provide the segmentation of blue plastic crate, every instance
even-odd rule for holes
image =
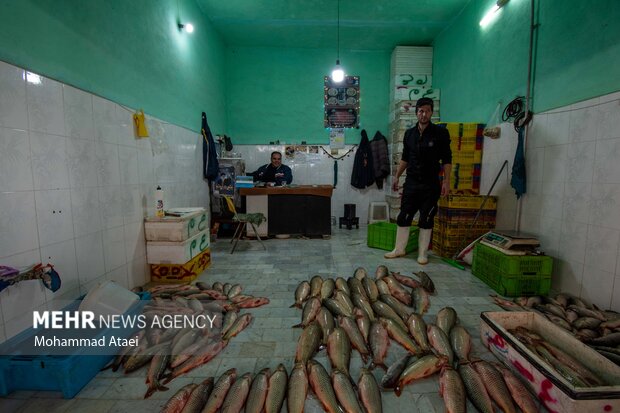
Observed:
[[[107,364],[111,361],[114,356],[109,354],[101,355],[84,354],[84,349],[76,349],[75,354],[67,355],[31,355],[21,354],[16,350],[11,352],[11,349],[19,348],[21,343],[37,334],[33,328],[29,328],[0,345],[0,396],[6,396],[13,391],[20,390],[32,390],[61,391],[64,398],[72,398]],[[150,292],[139,293],[141,300],[132,305],[126,314],[139,314],[150,298]],[[138,329],[137,328],[114,329],[114,337],[128,337]],[[67,311],[76,311],[79,306],[79,300],[63,309]],[[102,329],[92,338],[99,338],[110,333],[110,329]]]

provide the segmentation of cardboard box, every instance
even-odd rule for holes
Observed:
[[[481,316],[480,334],[483,344],[500,360],[525,382],[531,392],[537,396],[550,412],[574,413],[596,412],[614,412],[620,410],[620,367],[579,341],[569,332],[557,326],[544,317],[533,312],[483,312]],[[531,330],[541,336],[547,341],[578,360],[610,384],[606,386],[594,387],[575,387],[567,381],[541,358],[531,352],[516,338],[507,331],[522,326]]]
[[[208,212],[203,208],[178,208],[165,211],[169,214],[175,214],[175,216],[167,215],[164,218],[150,217],[145,218],[145,235],[147,241],[184,241],[209,228]]]
[[[210,264],[211,260],[210,255],[210,249],[207,249],[185,264],[151,264],[151,281],[155,282],[168,283],[190,282],[197,278]]]
[[[210,247],[210,234],[208,229],[205,230],[182,242],[162,241],[147,241],[146,247],[147,251],[147,263],[152,264],[184,264],[191,260],[205,250]]]

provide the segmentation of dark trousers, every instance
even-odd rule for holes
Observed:
[[[410,226],[415,215],[419,210],[420,216],[418,223],[419,228],[424,229],[432,229],[434,224],[434,218],[437,212],[437,202],[439,198],[441,188],[439,184],[435,185],[419,185],[407,187],[406,183],[403,193],[401,203],[401,210],[397,219],[397,226],[406,227]]]

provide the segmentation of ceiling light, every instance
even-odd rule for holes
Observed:
[[[338,8],[337,15],[337,56],[336,65],[333,70],[331,77],[333,82],[338,83],[342,82],[344,79],[344,71],[340,65],[339,54],[339,25],[340,21],[339,6],[340,0],[338,0],[337,7]]]
[[[191,34],[194,30],[194,28],[193,24],[189,23],[184,24],[180,23],[178,23],[179,30],[181,30]]]
[[[497,0],[496,4],[488,11],[479,23],[480,26],[484,28],[485,27],[497,16],[499,11],[509,0]]]

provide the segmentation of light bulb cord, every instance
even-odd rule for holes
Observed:
[[[339,9],[340,0],[338,0],[337,3],[337,64],[339,64],[339,41],[340,35],[339,37],[340,15],[340,7]]]

